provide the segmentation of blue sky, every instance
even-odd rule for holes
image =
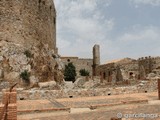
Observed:
[[[136,59],[140,57],[151,56],[159,56],[160,54],[160,0],[54,0],[57,12],[57,45],[59,49],[59,54],[62,56],[76,56],[84,58],[92,58],[92,48],[95,44],[99,44],[101,49],[101,63],[105,63],[110,60],[123,58],[128,57]]]

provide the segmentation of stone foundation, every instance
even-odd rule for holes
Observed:
[[[114,95],[125,94],[138,93],[142,93],[153,92],[157,91],[157,86],[155,83],[155,86],[150,87],[134,86],[119,87],[113,88],[115,87],[104,88],[88,89],[79,89],[73,90],[75,89],[69,90],[65,90],[67,89],[61,90],[30,90],[18,91],[18,94],[17,99],[24,98],[22,99],[31,100],[39,99],[56,98],[67,98],[71,97],[71,96],[75,98],[76,97],[83,97],[100,96],[105,96]]]

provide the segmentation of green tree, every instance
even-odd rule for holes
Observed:
[[[72,64],[74,63],[68,63],[68,65],[65,65],[64,78],[66,81],[70,81],[75,82],[76,73],[76,69],[74,65]]]
[[[86,69],[81,69],[79,72],[81,76],[89,76],[89,71],[85,70]]]
[[[27,83],[31,82],[30,81],[30,73],[26,70],[22,72],[21,71],[20,77]]]
[[[25,53],[24,54],[27,56],[25,57],[32,58],[32,56],[31,51],[27,50],[23,52]]]

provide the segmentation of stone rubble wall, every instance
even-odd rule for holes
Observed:
[[[127,86],[114,86],[116,87],[111,86],[107,86],[104,88],[100,88],[82,89],[74,89],[70,90],[66,89],[60,90],[42,90],[38,89],[26,90],[16,90],[18,91],[18,95],[17,99],[23,98],[28,100],[39,99],[47,99],[49,97],[54,99],[55,98],[67,98],[71,96],[76,97],[82,97],[99,96],[105,96],[112,95],[127,94],[136,93],[140,93],[153,92],[157,91],[157,81],[151,81],[145,82],[147,81],[143,81],[138,84],[133,86],[129,85]]]

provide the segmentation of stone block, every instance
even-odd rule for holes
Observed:
[[[8,92],[4,92],[3,94],[3,98],[2,103],[5,104],[8,99],[9,101],[9,103],[16,103],[17,97],[17,93],[15,92],[10,92],[12,93]],[[10,96],[10,97],[9,98],[9,96]]]
[[[7,120],[17,120],[17,105],[15,104],[9,104],[8,107],[7,116]]]
[[[0,70],[0,78],[3,78],[4,76],[4,72],[1,68]]]
[[[4,79],[7,81],[11,82],[15,81],[19,79],[19,73],[17,72],[11,72],[7,74],[5,74]]]

